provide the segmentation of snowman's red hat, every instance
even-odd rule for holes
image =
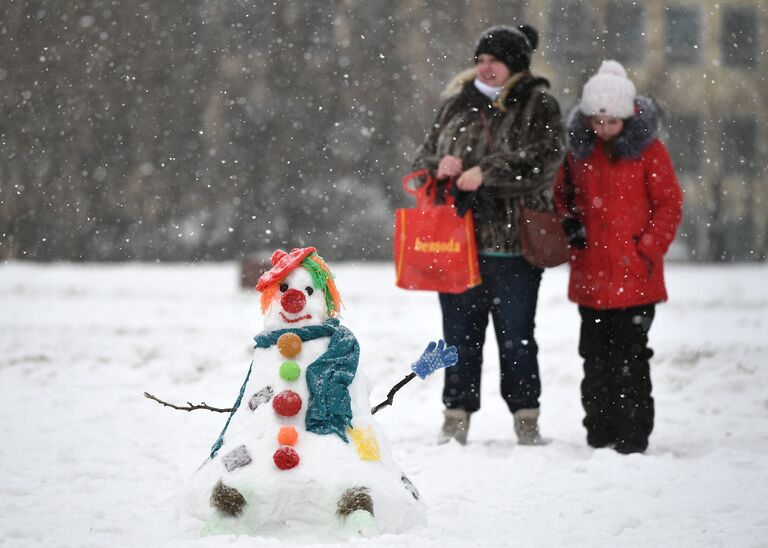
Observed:
[[[263,274],[259,279],[256,288],[256,290],[261,292],[266,287],[277,282],[281,281],[290,274],[293,270],[299,266],[304,259],[312,253],[317,251],[315,247],[307,247],[305,248],[295,248],[289,253],[279,249],[274,252],[271,258],[273,268]]]

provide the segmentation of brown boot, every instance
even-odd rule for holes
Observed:
[[[452,438],[462,445],[466,445],[470,418],[470,413],[462,409],[444,409],[444,422],[440,433],[438,437],[438,444],[443,444],[448,443]]]
[[[518,440],[518,445],[543,445],[544,441],[541,436],[538,429],[538,418],[540,413],[540,409],[521,409],[513,413],[514,419],[514,427]]]

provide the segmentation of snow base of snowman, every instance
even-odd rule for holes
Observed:
[[[245,534],[262,536],[327,537],[372,536],[387,533],[399,533],[426,523],[426,509],[418,492],[394,460],[384,434],[371,413],[368,391],[362,374],[357,369],[359,348],[353,334],[338,324],[339,297],[330,272],[312,247],[286,253],[277,251],[272,259],[274,267],[259,280],[265,329],[257,338],[253,361],[229,420],[212,450],[211,456],[191,480],[185,500],[190,503],[188,517],[195,521],[203,534]]]

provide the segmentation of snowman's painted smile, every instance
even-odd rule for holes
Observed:
[[[282,311],[279,313],[283,320],[289,323],[295,323],[299,321],[304,320],[310,319],[313,317],[309,314],[292,319],[288,318]]]

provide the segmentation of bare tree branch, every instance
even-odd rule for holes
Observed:
[[[187,402],[188,406],[179,406],[166,402],[147,392],[144,392],[144,396],[149,399],[153,400],[163,405],[174,409],[187,411],[189,412],[195,410],[207,410],[215,412],[224,413],[230,412],[234,410],[234,408],[218,408],[209,406],[203,402],[199,404],[191,404],[191,402]]]
[[[375,414],[384,407],[388,406],[393,404],[393,399],[396,392],[406,384],[416,377],[416,373],[411,372],[402,380],[392,387],[388,394],[386,399],[371,409],[371,414]]]

